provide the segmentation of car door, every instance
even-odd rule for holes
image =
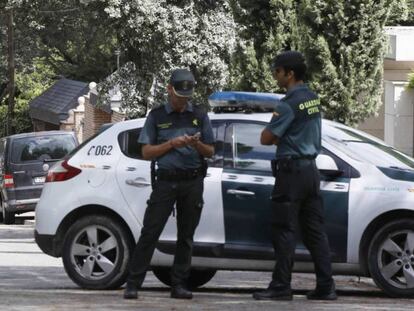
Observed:
[[[205,256],[215,246],[224,244],[224,218],[222,206],[221,185],[222,174],[223,152],[224,124],[221,120],[211,121],[214,135],[216,141],[215,146],[215,153],[213,157],[207,160],[208,164],[207,176],[204,180],[204,189],[203,196],[204,204],[199,224],[195,231],[193,253],[194,256]],[[176,220],[173,214],[171,215],[160,238],[159,249],[171,254],[175,252],[175,247],[167,241],[176,241]]]
[[[122,153],[118,162],[116,172],[116,176],[122,195],[127,203],[132,212],[142,226],[142,223],[148,199],[152,190],[151,186],[150,161],[146,161],[142,159],[141,148],[142,147],[138,142],[138,138],[142,128],[133,128],[121,132],[118,136],[118,142]]]
[[[137,141],[142,128],[136,128],[124,132],[119,135],[119,140],[123,153],[117,166],[117,179],[119,184],[124,198],[141,224],[143,219],[148,200],[152,191],[150,167],[151,162],[142,160],[140,149],[141,147]],[[203,244],[213,243],[218,244],[224,244],[224,233],[223,210],[221,204],[222,200],[221,193],[222,157],[219,152],[210,160],[207,175],[204,181],[204,204],[201,218],[194,237],[195,247],[203,248]],[[162,233],[157,247],[164,252],[169,253],[174,253],[175,249],[176,233],[177,232],[175,215],[172,212]],[[214,123],[213,129],[217,140],[217,137],[221,123]],[[222,148],[223,140],[217,142],[218,149]],[[224,137],[223,129],[220,134]]]
[[[255,258],[260,259],[273,258],[273,249],[271,241],[271,228],[270,224],[271,214],[270,196],[274,185],[274,178],[271,173],[270,160],[274,158],[276,146],[264,146],[260,144],[260,134],[266,124],[257,122],[236,121],[228,124],[225,133],[224,165],[222,185],[224,216],[226,240],[226,256],[236,256],[242,258]],[[340,168],[345,171],[342,177],[334,177],[322,176],[321,189],[325,204],[326,227],[331,247],[331,251],[333,260],[341,261],[346,259],[347,227],[348,196],[349,188],[349,166],[338,158],[334,158]],[[310,260],[310,255],[302,243],[300,233],[298,231],[296,254],[296,259]],[[324,153],[334,156],[330,151],[324,149]]]
[[[272,146],[264,146],[260,144],[259,138],[264,124],[242,121],[228,123],[225,133],[224,164],[222,183],[223,204],[226,242],[226,256],[239,256],[249,258],[253,257],[262,258],[267,255],[272,256],[271,234],[269,221],[271,216],[270,197],[273,188],[274,182],[270,167],[270,160],[274,158],[276,147]]]

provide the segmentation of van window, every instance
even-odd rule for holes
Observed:
[[[5,140],[1,139],[3,140],[0,140],[0,158],[1,160],[4,156],[5,148]]]
[[[5,146],[6,141],[2,139],[1,141],[0,139],[0,169],[2,169],[4,164],[4,160]]]
[[[11,162],[16,163],[33,162],[37,161],[62,159],[63,158],[76,147],[75,141],[72,135],[46,135],[42,136],[28,137],[14,139],[11,146],[12,151]]]

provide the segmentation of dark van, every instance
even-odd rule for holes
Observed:
[[[0,138],[0,206],[1,210],[0,217],[6,225],[15,223],[15,214],[18,214],[30,211],[34,211],[40,196],[48,169],[57,161],[63,158],[76,147],[78,143],[74,133],[61,131],[48,131],[44,132],[39,132],[18,134]]]

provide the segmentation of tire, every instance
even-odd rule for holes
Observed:
[[[62,258],[65,270],[69,277],[79,286],[86,289],[114,289],[119,288],[125,282],[128,271],[127,267],[132,247],[131,239],[124,228],[117,222],[106,216],[94,215],[90,215],[82,218],[75,222],[69,229],[64,239]]]
[[[192,269],[188,281],[188,287],[191,289],[195,289],[204,285],[210,281],[214,276],[216,274],[216,270],[208,269]],[[171,282],[170,275],[171,267],[157,267],[152,270],[155,276],[163,283],[168,286],[171,286]]]
[[[377,285],[388,295],[392,297],[414,297],[414,219],[407,219],[405,220],[395,220],[383,226],[375,233],[368,250],[368,266],[371,276]]]
[[[3,221],[3,207],[4,209],[3,205],[3,202],[1,198],[0,199],[0,210],[1,208],[0,215],[0,223],[4,222]]]
[[[6,224],[15,224],[15,214],[14,212],[10,212],[5,209],[3,205],[2,207],[2,215],[3,223]]]

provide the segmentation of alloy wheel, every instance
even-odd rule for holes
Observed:
[[[383,242],[378,249],[378,255],[377,257],[379,270],[384,279],[390,284],[401,289],[414,289],[414,232],[411,230],[402,230],[400,231],[396,231],[389,235]]]
[[[119,246],[114,234],[104,227],[97,225],[90,225],[76,235],[71,246],[71,261],[77,271],[83,278],[91,280],[97,280],[102,279],[109,275],[115,268],[119,259]]]

